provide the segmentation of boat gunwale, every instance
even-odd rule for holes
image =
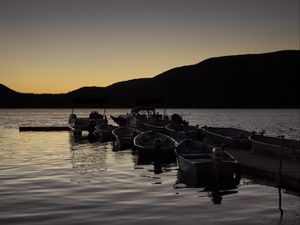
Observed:
[[[236,141],[243,142],[247,140],[249,140],[250,135],[251,136],[250,134],[248,138],[233,138],[229,136],[222,135],[218,133],[213,132],[208,130],[204,127],[202,128],[201,129],[201,130],[212,135],[213,135],[223,138],[233,141]],[[236,128],[229,128],[232,129],[237,129],[241,130],[242,129]]]
[[[180,152],[180,151],[178,153],[178,149],[179,150],[181,149],[177,147],[184,142],[187,142],[189,140],[194,141],[191,139],[186,139],[177,144],[176,149],[175,147],[175,152],[177,156],[181,156],[179,157],[183,158],[187,161],[190,161],[181,154],[185,154]],[[223,162],[233,162],[238,164],[238,161],[232,156],[234,155],[232,155],[224,149],[223,153],[227,155],[228,155],[231,160],[224,160],[222,159]],[[212,153],[204,153],[203,156],[204,154],[208,155],[212,155]],[[214,148],[216,147],[212,146],[210,147]],[[190,152],[187,152],[187,156],[189,153]],[[211,159],[214,160],[213,156]]]
[[[264,142],[255,140],[256,139],[253,139],[254,136],[252,135],[248,137],[249,140],[254,143],[264,145],[273,147],[277,148],[281,148],[281,145],[277,145]],[[285,145],[283,145],[283,149],[284,148],[296,151],[299,150],[300,150],[300,149],[294,148],[289,147]],[[262,136],[268,138],[269,136]],[[276,137],[272,137],[270,136],[270,138],[274,138]]]
[[[166,137],[172,141],[173,144],[174,142],[174,146],[170,146],[166,147],[161,146],[161,149],[164,150],[172,149],[176,149],[178,142],[177,144],[176,140],[171,137],[160,132],[150,131],[152,130],[144,132],[143,132],[139,134],[134,138],[133,142],[134,146],[135,146],[142,149],[147,150],[153,150],[153,147],[144,148],[146,147],[136,143],[136,138],[140,135],[147,133],[157,133],[161,135]],[[152,144],[151,145],[152,147]]]

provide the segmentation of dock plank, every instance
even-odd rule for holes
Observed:
[[[22,127],[24,126],[20,127],[19,128],[19,132],[34,131],[38,132],[42,132],[59,131],[68,131],[69,129],[69,127],[63,126],[39,126],[41,127],[26,126]]]

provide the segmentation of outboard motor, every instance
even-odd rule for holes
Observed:
[[[217,162],[221,162],[223,158],[223,149],[219,148],[213,148],[212,153],[213,151],[213,157]]]
[[[71,123],[75,121],[77,117],[76,114],[72,114],[74,113],[70,114],[69,119],[69,123]]]
[[[89,131],[89,136],[92,136],[95,129],[96,123],[96,121],[94,120],[90,120],[89,122],[88,133]]]
[[[219,182],[221,172],[222,168],[223,151],[223,149],[221,148],[213,148],[212,153],[214,161],[213,165],[214,165],[215,178],[217,183]]]

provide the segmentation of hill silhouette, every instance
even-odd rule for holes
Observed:
[[[7,96],[16,94],[18,93],[13,90],[2,84],[0,84],[0,96],[3,97],[7,97]]]
[[[254,54],[216,57],[205,60],[197,64],[175,68],[162,73],[152,78],[144,78],[125,81],[116,83],[106,87],[85,87],[63,94],[30,94],[18,93],[0,84],[0,107],[72,107],[72,100],[76,97],[94,97],[107,99],[106,107],[132,107],[138,98],[164,98],[166,107],[187,107],[191,108],[212,107],[234,107],[238,108],[249,107],[267,108],[280,107],[289,107],[294,108],[300,106],[297,96],[300,87],[298,79],[299,75],[300,50],[287,50],[270,53]],[[89,104],[83,107],[90,107]]]

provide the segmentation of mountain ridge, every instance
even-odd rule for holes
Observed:
[[[12,94],[11,90],[4,85],[0,86],[0,94],[3,95],[3,86],[11,91],[5,97],[11,101],[0,101],[0,107],[28,107],[26,102],[33,101],[30,105],[34,107],[70,107],[71,98],[83,96],[99,97],[107,99],[107,107],[129,107],[133,106],[136,99],[143,98],[159,97],[166,99],[166,107],[187,107],[191,108],[212,107],[251,107],[299,107],[299,102],[296,97],[299,86],[299,75],[300,50],[284,50],[274,52],[255,54],[232,55],[228,56],[213,57],[192,65],[187,65],[174,68],[163,72],[151,78],[141,78],[118,82],[106,87],[84,87],[62,94],[46,94],[42,95],[36,94],[26,94],[22,93]],[[44,100],[42,105],[41,103],[42,96],[46,100],[50,101],[48,106]],[[10,97],[15,95],[14,102]],[[19,99],[23,99],[21,103]]]

